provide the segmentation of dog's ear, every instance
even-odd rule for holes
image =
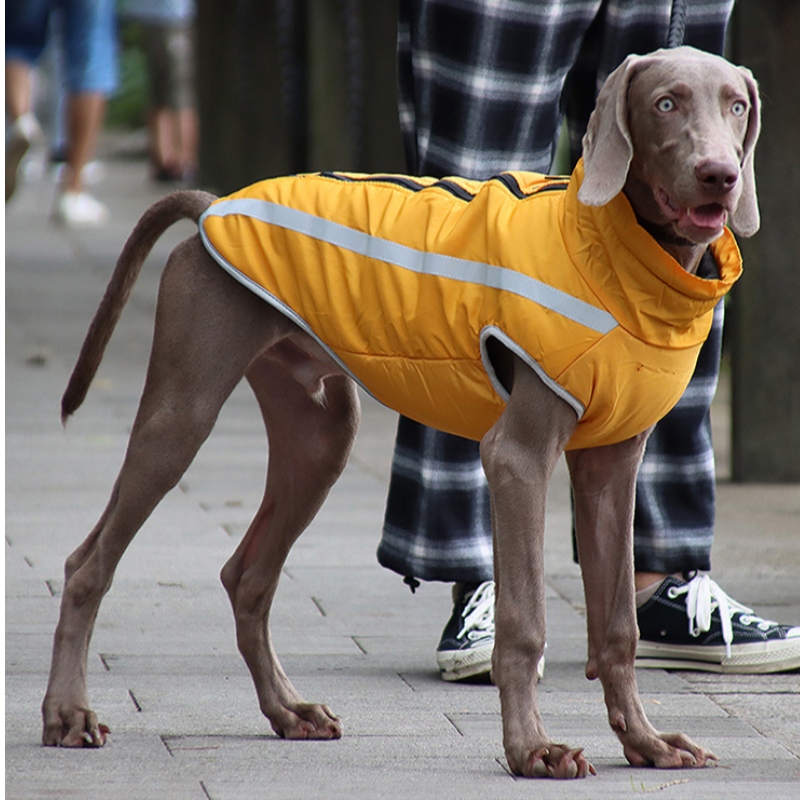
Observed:
[[[748,237],[756,233],[761,225],[756,190],[754,163],[754,150],[760,131],[760,102],[757,84],[750,71],[742,66],[738,68],[746,83],[750,102],[750,110],[743,148],[743,157],[741,169],[742,191],[736,207],[730,214],[730,226],[739,236]]]
[[[595,108],[590,117],[583,143],[584,178],[578,193],[578,199],[586,205],[599,206],[607,203],[622,190],[626,180],[629,166],[633,156],[633,146],[629,131],[627,101],[630,81],[645,57],[630,54],[608,77],[599,92]]]

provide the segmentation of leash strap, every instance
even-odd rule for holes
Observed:
[[[686,17],[688,8],[688,4],[687,0],[674,0],[672,5],[670,21],[667,39],[667,48],[673,48],[683,45],[686,23]]]

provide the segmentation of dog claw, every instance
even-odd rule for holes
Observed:
[[[548,748],[540,748],[532,753],[531,758],[531,764],[529,772],[531,777],[552,777],[552,767],[549,766],[544,759],[550,754]]]
[[[707,766],[708,762],[719,760],[715,754],[695,744],[683,734],[658,734],[653,743],[649,743],[647,747],[643,744],[635,748],[624,746],[625,756],[630,764],[637,767],[676,768],[699,768]]]
[[[110,729],[105,724],[98,724],[96,727],[82,733],[83,746],[96,748],[104,746],[106,743],[108,734],[110,733]]]
[[[526,777],[537,778],[572,779],[585,777],[597,774],[595,768],[588,762],[583,754],[583,748],[572,749],[564,745],[549,745],[551,746],[538,748],[530,753],[527,763],[527,768],[517,773]]]
[[[293,740],[301,739],[332,740],[342,738],[342,726],[337,716],[325,705],[302,703],[288,710],[291,717],[284,719],[282,723],[277,720],[272,720],[272,729],[282,738]]]
[[[587,761],[583,755],[583,748],[578,748],[566,752],[561,758],[553,773],[553,777],[562,779],[585,778],[590,774],[597,775],[595,768]]]
[[[69,711],[65,710],[67,706],[55,707],[48,704],[44,714],[45,721],[42,739],[43,745],[70,748],[81,748],[86,747],[99,748],[105,745],[110,731],[107,725],[98,722],[96,714],[92,711],[84,707],[70,707]]]

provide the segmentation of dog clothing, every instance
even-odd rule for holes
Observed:
[[[571,178],[554,178],[533,173],[507,172],[486,181],[329,173],[266,180],[214,202],[200,218],[200,235],[210,254],[234,277],[310,333],[338,363],[380,402],[423,424],[467,438],[480,439],[503,412],[508,395],[491,364],[489,342],[494,338],[521,357],[553,390],[573,407],[579,419],[569,449],[617,443],[644,431],[666,414],[683,394],[711,324],[713,308],[741,274],[741,256],[729,230],[711,245],[720,276],[709,280],[687,273],[639,224],[623,193],[602,207],[587,207],[576,199],[584,170],[580,162]]]

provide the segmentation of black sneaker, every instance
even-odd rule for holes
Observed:
[[[779,672],[800,668],[800,627],[785,626],[759,617],[749,608],[732,599],[707,575],[694,574],[688,582],[674,577],[665,578],[652,597],[639,608],[637,613],[640,632],[636,662],[637,667],[686,669],[725,673],[755,674]]]
[[[455,584],[453,588],[454,610],[444,630],[437,651],[437,661],[443,680],[456,681],[471,678],[487,677],[490,673],[495,630],[494,617],[495,586],[493,580],[478,584]],[[544,656],[538,666],[539,678],[544,676]]]

